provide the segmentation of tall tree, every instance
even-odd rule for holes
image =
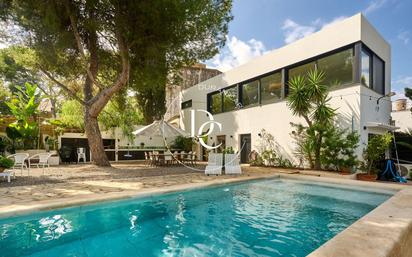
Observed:
[[[130,76],[142,89],[159,87],[159,84],[147,84],[147,77],[157,76],[154,81],[163,83],[168,72],[189,63],[213,57],[224,44],[231,15],[231,0],[191,0],[185,1],[173,0],[146,1],[132,0],[90,0],[86,1],[74,0],[7,0],[0,2],[0,18],[18,25],[30,39],[26,40],[39,56],[39,66],[43,73],[84,106],[85,129],[95,165],[109,166],[110,164],[104,150],[97,118],[109,100],[126,86]],[[72,91],[60,78],[79,80],[80,77],[83,81],[81,93]]]
[[[335,110],[329,106],[328,88],[323,83],[326,74],[322,71],[314,69],[308,72],[304,76],[301,75],[291,78],[289,82],[289,94],[287,99],[287,103],[293,114],[304,118],[308,126],[297,125],[299,131],[303,133],[308,141],[301,142],[299,143],[310,151],[304,154],[310,158],[308,158],[311,168],[320,169],[321,167],[321,154],[322,142],[329,126],[331,126],[335,115]]]

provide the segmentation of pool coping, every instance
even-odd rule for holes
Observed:
[[[147,197],[162,194],[220,185],[264,179],[276,178],[325,183],[335,185],[362,187],[363,190],[370,191],[388,190],[397,191],[393,196],[373,210],[315,250],[307,256],[314,257],[329,257],[352,256],[356,257],[373,256],[412,256],[412,246],[410,243],[412,240],[412,187],[410,186],[392,183],[380,183],[328,177],[319,177],[310,175],[296,174],[277,173],[275,174],[260,174],[243,177],[238,177],[221,180],[176,185],[160,188],[152,188],[109,193],[98,195],[87,195],[80,198],[70,198],[49,200],[40,202],[32,205],[15,207],[8,210],[0,210],[0,218],[4,218],[23,215],[38,211],[45,211],[55,209],[123,199]]]

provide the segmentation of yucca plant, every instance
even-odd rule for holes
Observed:
[[[311,157],[306,159],[309,163],[311,168],[320,169],[321,167],[321,152],[322,142],[327,126],[331,125],[335,116],[335,109],[331,108],[329,104],[330,99],[328,96],[328,87],[323,84],[325,77],[325,73],[317,69],[308,71],[305,75],[301,75],[290,78],[288,85],[289,87],[289,94],[287,100],[288,105],[294,115],[304,118],[307,124],[305,134],[306,135],[305,140],[308,142],[301,142],[301,145],[310,146],[312,153],[306,153],[306,155]]]

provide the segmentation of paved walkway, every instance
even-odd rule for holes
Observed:
[[[77,204],[79,203],[126,197],[146,192],[151,193],[166,189],[177,190],[183,186],[191,185],[193,186],[211,183],[217,183],[276,175],[279,170],[273,169],[250,167],[243,167],[243,175],[205,176],[201,170],[205,167],[199,166],[197,171],[184,167],[163,167],[159,168],[149,167],[136,163],[129,163],[125,164],[115,164],[109,168],[101,168],[91,165],[70,165],[47,168],[44,176],[42,169],[32,168],[28,177],[26,172],[21,177],[20,172],[16,172],[16,179],[9,183],[5,181],[0,181],[0,217],[25,211]]]

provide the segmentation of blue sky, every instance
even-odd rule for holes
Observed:
[[[391,45],[392,49],[392,88],[398,95],[403,92],[403,88],[407,86],[412,87],[412,0],[312,0],[308,1],[302,0],[234,0],[232,12],[234,18],[229,27],[229,33],[226,45],[217,56],[207,62],[208,66],[216,67],[222,70],[227,70],[249,61],[249,60],[266,52],[280,47],[311,33],[318,31],[326,24],[349,17],[359,12],[363,13],[372,24]]]

